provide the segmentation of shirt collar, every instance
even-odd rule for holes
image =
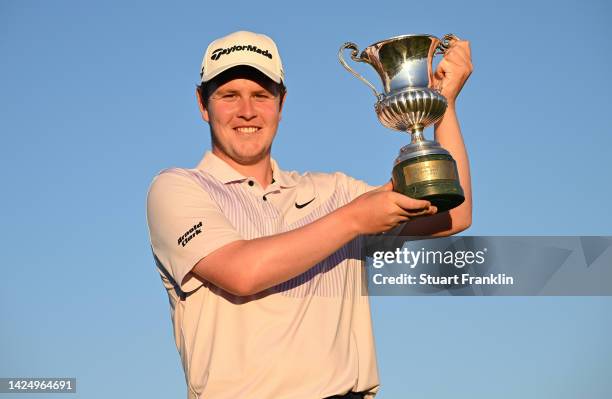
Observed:
[[[285,171],[280,169],[277,163],[274,159],[271,159],[271,164],[273,172],[273,177],[274,181],[278,183],[281,188],[291,188],[297,186],[297,181],[293,177],[291,173]]]
[[[234,182],[241,182],[249,178],[234,169],[223,160],[210,151],[207,151],[202,159],[197,166],[197,169],[205,171],[209,173],[218,180],[226,184]],[[274,182],[279,184],[280,188],[290,188],[295,187],[298,183],[291,173],[285,171],[279,168],[277,162],[273,159],[271,159],[271,164]]]
[[[225,184],[238,181],[242,181],[247,178],[235,170],[224,161],[210,151],[207,151],[202,159],[197,166],[197,169],[202,170],[210,174],[218,180]]]

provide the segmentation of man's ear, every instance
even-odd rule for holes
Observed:
[[[282,118],[282,112],[284,105],[287,94],[287,91],[285,91],[280,99],[279,110],[279,121],[281,116]]]
[[[198,104],[203,120],[207,122],[210,120],[207,108],[204,105],[201,96],[200,90],[196,87],[196,95]]]

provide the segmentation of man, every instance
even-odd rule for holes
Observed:
[[[451,235],[468,227],[471,222],[471,195],[468,162],[454,110],[454,101],[471,71],[469,44],[461,40],[454,43],[436,71],[450,106],[436,129],[436,137],[457,161],[466,200],[462,206],[440,215],[428,202],[393,193],[391,183],[375,188],[341,173],[327,174],[286,172],[271,157],[271,148],[281,116],[285,97],[284,74],[276,45],[269,37],[249,32],[236,32],[211,43],[205,53],[197,96],[203,119],[210,125],[212,148],[195,169],[166,169],[154,179],[148,195],[147,214],[153,253],[170,299],[176,344],[182,359],[190,398],[281,398],[285,399],[372,398],[379,387],[368,297],[361,292],[363,285],[360,256],[360,235],[384,232],[404,223],[403,232],[412,235]]]

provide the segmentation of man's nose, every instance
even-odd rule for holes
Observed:
[[[256,116],[256,112],[253,102],[252,104],[252,99],[248,98],[242,98],[240,100],[238,112],[238,116],[243,118],[249,120],[255,117]]]

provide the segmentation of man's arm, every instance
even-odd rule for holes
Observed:
[[[327,257],[360,234],[371,234],[387,231],[417,215],[428,214],[435,212],[428,201],[416,200],[391,191],[393,186],[389,183],[379,188],[366,193],[344,206],[306,226],[281,234],[249,240],[239,240],[226,245],[211,253],[196,264],[192,271],[198,276],[231,293],[242,296],[251,295],[286,281],[303,273]]]
[[[465,195],[465,201],[459,206],[449,211],[409,221],[399,234],[409,236],[431,236],[436,237],[453,235],[466,229],[472,224],[472,195],[469,162],[455,109],[456,100],[459,93],[473,70],[469,41],[460,41],[454,42],[438,66],[435,76],[442,86],[442,94],[447,98],[448,104],[447,109],[443,117],[435,126],[435,139],[448,151],[456,161],[459,174],[459,179]]]

